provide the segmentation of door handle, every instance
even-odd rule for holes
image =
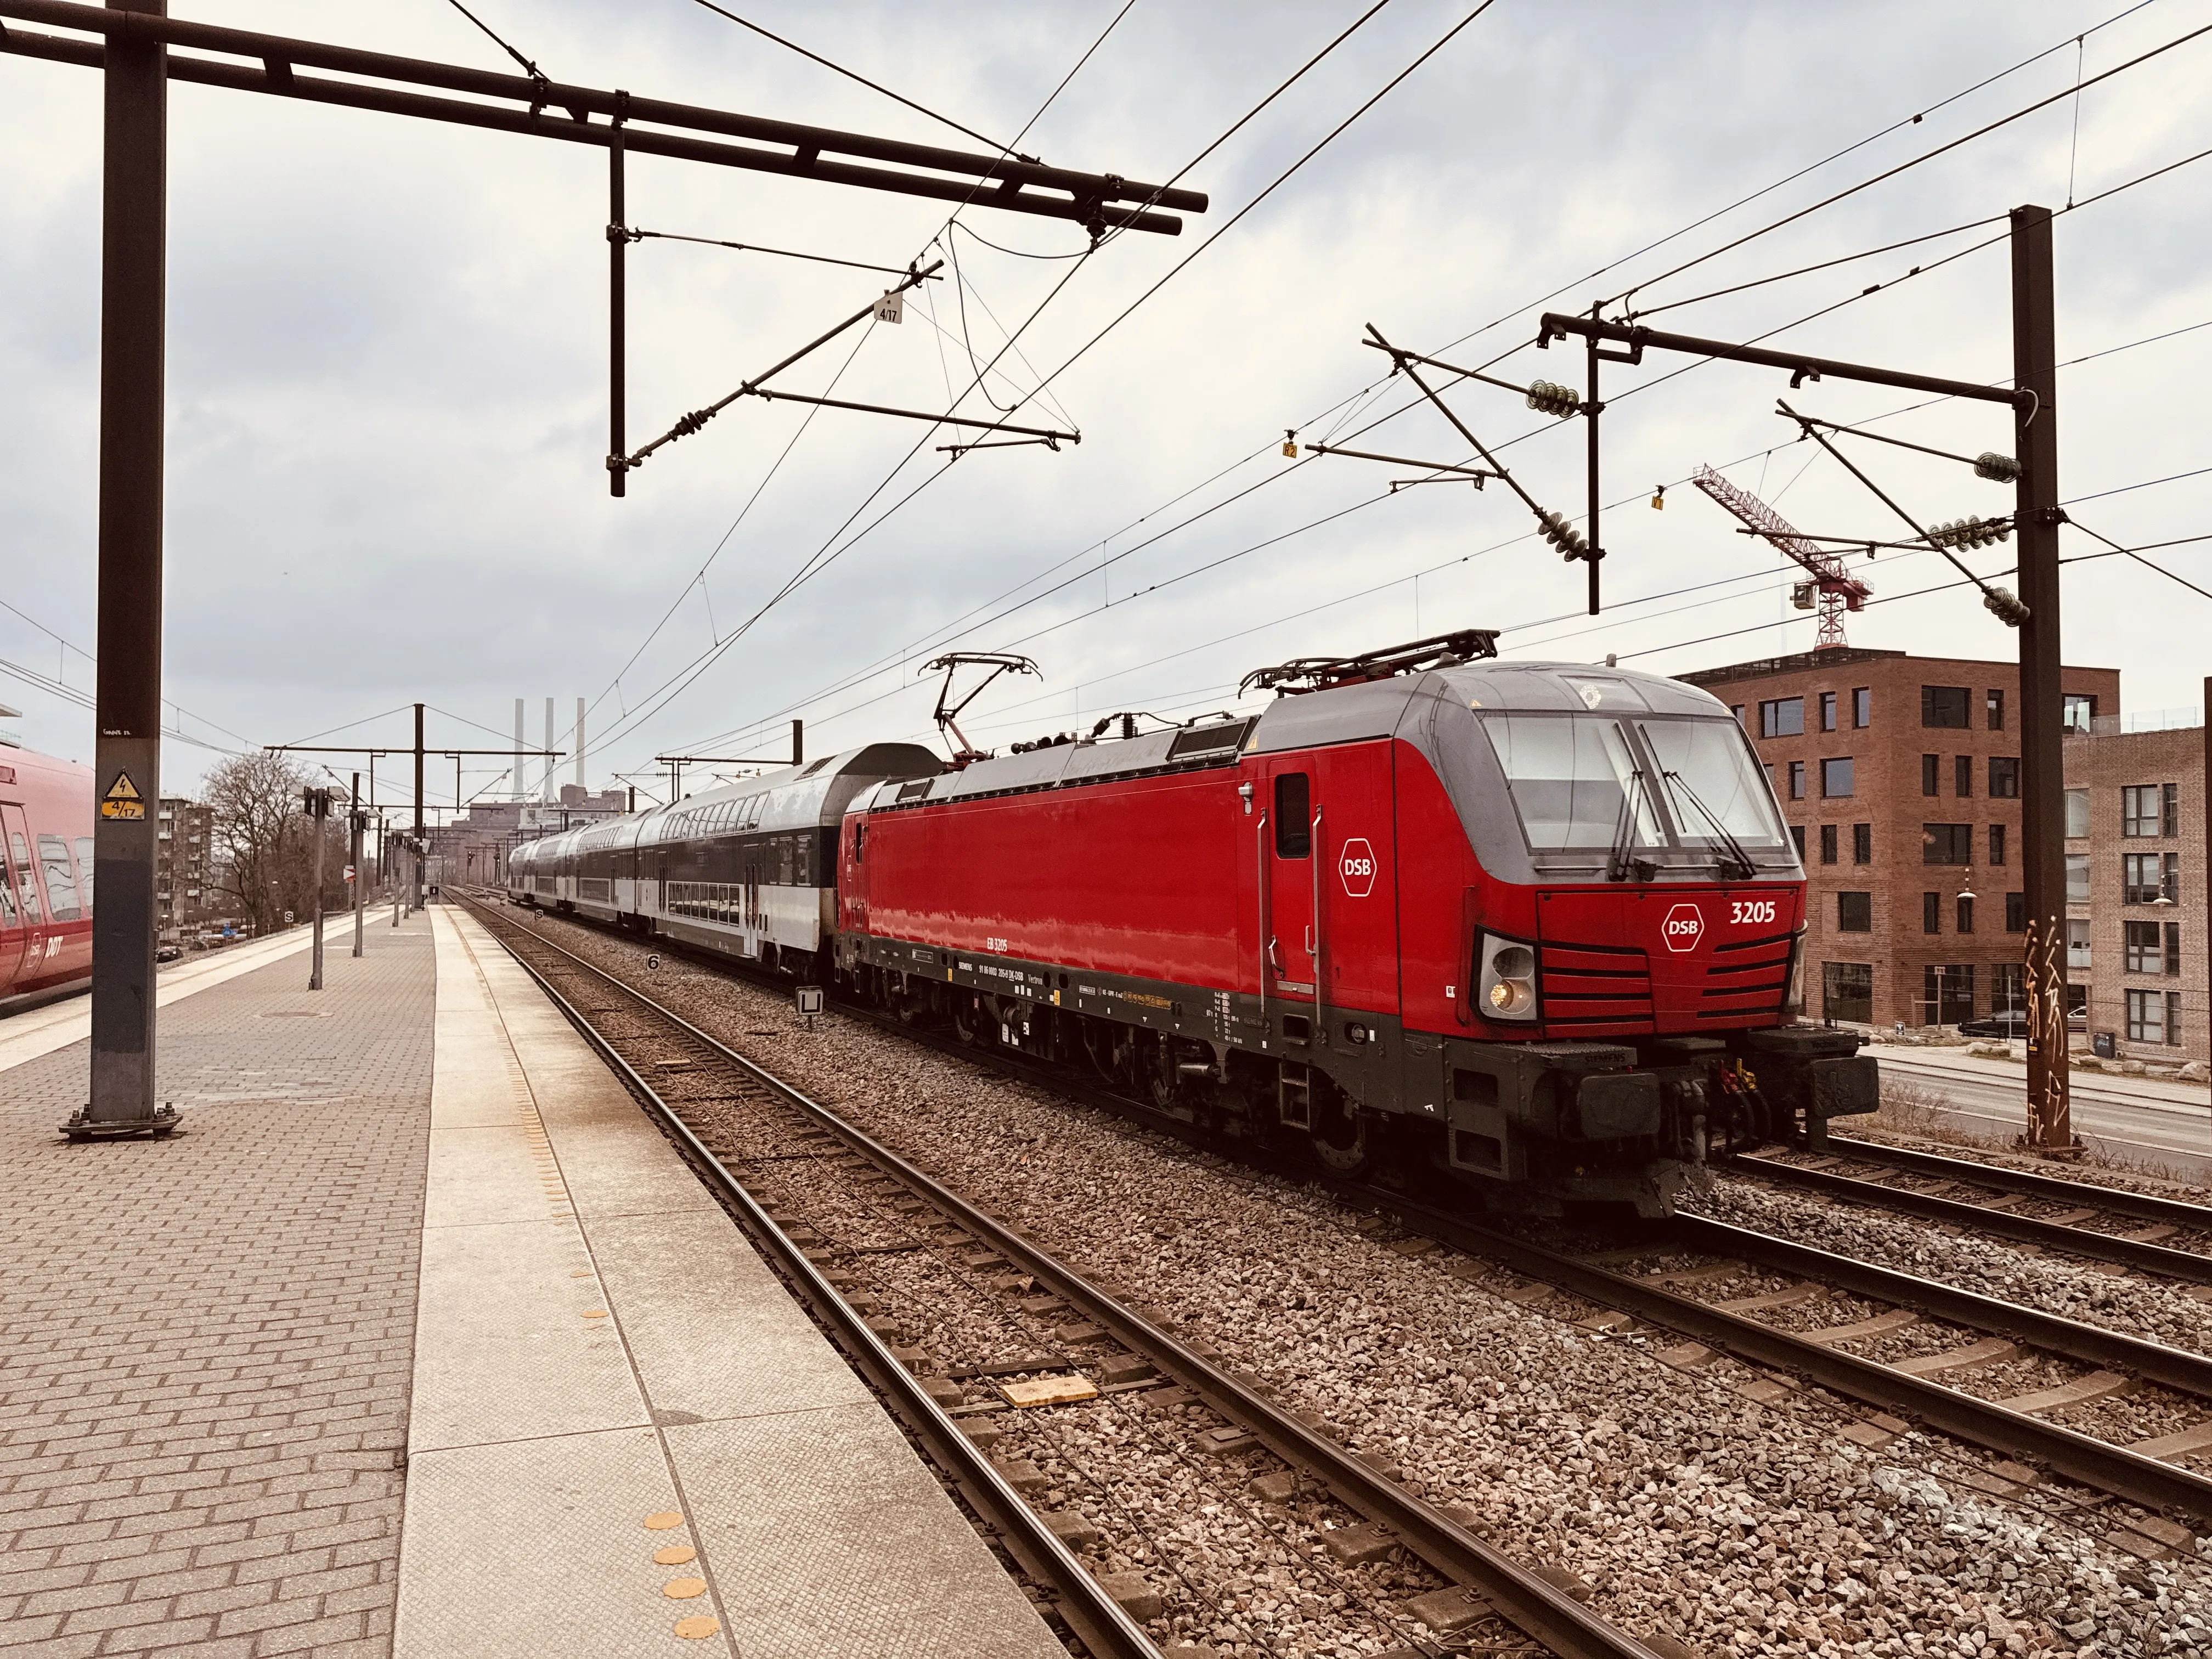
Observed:
[[[1267,956],[1269,965],[1275,970],[1279,977],[1281,969],[1278,951],[1278,940],[1272,937],[1267,941]]]
[[[1310,957],[1315,954],[1315,943],[1313,929],[1310,923],[1305,928],[1304,949]]]

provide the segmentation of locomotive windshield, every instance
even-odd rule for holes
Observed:
[[[1778,848],[1784,839],[1771,792],[1747,748],[1740,726],[1733,719],[1642,721],[1638,726],[1658,765],[1665,798],[1683,845],[1704,848],[1727,842],[1732,838],[1745,848]]]
[[[1626,805],[1634,802],[1633,844],[1649,848],[1666,845],[1643,774],[1619,721],[1610,717],[1496,714],[1482,721],[1504,773],[1529,846],[1538,851],[1611,848],[1622,833]]]
[[[1486,712],[1481,722],[1499,762],[1531,851],[1674,848],[1698,852],[1778,849],[1786,843],[1769,791],[1735,722],[1732,719],[1639,720],[1630,725],[1609,715]]]

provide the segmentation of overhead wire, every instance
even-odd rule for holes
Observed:
[[[801,46],[709,0],[695,0],[702,7],[811,61],[983,144],[1003,155],[1035,164],[1036,157],[1018,155],[1008,146],[1003,145],[973,129]]]
[[[1711,222],[1712,218],[1719,216],[1747,202],[1755,199],[1759,196],[1766,193],[1774,188],[1778,188],[1796,178],[1803,176],[1805,173],[1812,171],[1844,155],[1849,154],[1852,149],[1862,147],[1864,143],[1872,142],[1882,134],[1871,135],[1868,139],[1863,140],[1857,144],[1848,146],[1844,149],[1837,152],[1833,155],[1825,158],[1821,161],[1812,164],[1810,167],[1801,169],[1796,173],[1787,176],[1784,179],[1777,181],[1776,185],[1768,186],[1759,191],[1754,191],[1750,196],[1741,198],[1736,203],[1732,204],[1728,207],[1717,210],[1715,214],[1707,216],[1703,219],[1692,222],[1692,225],[1684,228],[1682,231],[1670,234],[1668,237],[1660,239],[1656,242],[1646,245],[1645,248],[1639,250],[1638,253],[1626,256],[1621,260],[1614,262],[1612,265],[1601,268],[1600,274],[1606,270],[1616,269],[1622,264],[1627,263],[1628,260],[1638,256],[1641,252],[1647,252],[1651,248],[1662,245],[1668,240],[1674,240],[1678,236],[1695,228],[1700,224]],[[1933,109],[1940,108],[1951,102],[1954,101],[1958,99],[1967,95],[1997,80],[2002,79],[2005,76],[2014,72],[2019,69],[2038,61],[2042,58],[2049,55],[2051,51],[2058,50],[2062,47],[2053,47],[2029,58],[2005,70],[2000,71],[1997,75],[1988,77],[1959,94],[1953,94],[1952,98],[1947,99],[1936,105],[1929,106],[1929,111],[1924,112],[1932,112]],[[1817,312],[1806,318],[1800,319],[1797,322],[1784,325],[1787,327],[1792,327],[1796,326],[1806,321],[1812,320],[1814,317],[1827,314],[1827,313],[1838,308],[1843,305],[1850,303],[1854,300],[1865,297],[1867,294],[1876,291],[1881,291],[1887,288],[1895,286],[1897,283],[1910,279],[1910,277],[1922,274],[1920,270],[1917,269],[1913,271],[1908,272],[1905,277],[1900,277],[1891,283],[1884,284],[1877,284],[1872,289],[1863,291],[1860,295],[1850,296],[1844,300],[1838,301],[1836,306],[1823,308],[1821,312]],[[2145,61],[2149,58],[2157,55],[2157,52],[2171,49],[2173,46],[2180,44],[2184,40],[2193,37],[2188,36],[2183,36],[2180,40],[2167,43],[2166,46],[2161,46],[2152,52],[2144,54],[2136,59],[2131,60],[2129,64],[2121,65],[2116,70],[2106,72],[2106,76],[2100,76],[2100,79],[2106,78],[2109,75],[2118,73],[2122,70],[2133,66],[2134,64]],[[2019,115],[2027,112],[2016,112],[2014,116],[2005,118],[2005,119],[1996,123],[1991,124],[1981,129],[1978,130],[1977,133],[1967,135],[1967,138],[1955,141],[1951,144],[1943,148],[1947,149],[1956,148],[1959,143],[1966,142],[1972,137],[1977,137],[1984,132],[1996,130],[1996,127],[2003,125],[2008,121],[2017,118]],[[1880,176],[1874,179],[1863,181],[1859,185],[1852,186],[1850,190],[1840,193],[1830,198],[1831,201],[1842,199],[1844,196],[1855,193],[1859,190],[1865,188],[1872,184],[1880,182],[1881,178],[1893,176],[1896,172],[1905,170],[1901,167],[1897,169],[1893,169],[1888,173]],[[1342,409],[1355,404],[1359,398],[1371,397],[1376,390],[1376,386],[1381,383],[1376,383],[1353,394],[1348,398],[1340,400],[1337,407]],[[2097,28],[2101,28],[2130,14],[2134,11],[2142,9],[2142,5],[2149,3],[2149,0],[2142,0],[2142,3],[2127,8],[2119,13],[2115,14],[2113,17],[2108,19],[2104,22],[2094,27]],[[1255,458],[1258,454],[1266,453],[1264,448],[1253,453],[1222,470],[1222,472],[1215,475],[1217,478],[1221,476],[1237,470],[1239,466],[1248,464],[1249,460]],[[1106,331],[1102,331],[1100,336],[1094,337],[1093,340],[1081,349],[1087,351],[1090,348],[1090,344],[1095,344],[1098,337],[1103,337],[1104,332],[1109,331],[1123,319],[1118,316],[1113,323],[1109,323]],[[1082,552],[1069,556],[1068,559],[1061,561],[1060,564],[1053,568],[1063,568],[1066,564],[1085,556]],[[1883,129],[1884,132],[1893,131],[1905,125],[1913,124],[1910,121],[1902,121],[1895,124],[1890,128]],[[1909,163],[1905,166],[1917,165],[1919,161],[1930,159],[1934,155],[1942,153],[1942,151],[1934,151]],[[1976,251],[1975,249],[1960,250],[1958,253],[1949,257],[1954,258],[1962,257],[1966,252]],[[1143,298],[1148,298],[1152,291],[1156,291],[1158,284],[1154,284],[1154,290],[1148,290],[1146,295],[1140,297],[1138,303],[1142,303]],[[1271,474],[1268,482],[1272,482],[1275,478],[1286,475],[1283,473]],[[1247,204],[1246,211],[1249,211],[1251,207],[1256,205],[1259,198],[1255,198],[1254,202]],[[1465,21],[1472,21],[1473,15],[1479,15],[1479,9],[1477,13],[1470,15],[1469,18],[1463,21],[1460,27],[1465,27]],[[1972,224],[1955,228],[1954,229],[1961,229],[1972,228]],[[1791,216],[1792,219],[1803,217],[1805,213]],[[1870,252],[1889,251],[1888,247],[1883,249],[1869,251]],[[1062,370],[1055,371],[1055,376],[1069,365],[1063,362]],[[1675,268],[1679,270],[1689,268],[1688,264]],[[1194,252],[1191,257],[1194,258],[1197,252],[1203,252],[1203,244],[1200,249]],[[1519,314],[1517,310],[1514,313],[1507,313],[1507,318],[1512,315]],[[1495,324],[1485,325],[1486,328],[1498,325]],[[1987,242],[1978,246],[1984,246],[1992,245]],[[1702,263],[1702,258],[1701,260],[1690,262],[1691,264]],[[1355,112],[1353,118],[1357,118],[1358,113],[1362,112]],[[1929,240],[1931,238],[1919,238],[1911,240]],[[1973,222],[1990,222],[1985,220]],[[1753,234],[1762,234],[1765,233],[1762,231]],[[1188,264],[1188,258],[1182,264]],[[1656,384],[1657,381],[1647,383],[1647,385]],[[1176,273],[1171,271],[1168,274],[1171,276]],[[1221,230],[1225,230],[1229,227],[1224,226]],[[1897,244],[1893,246],[1904,246],[1908,244]],[[1182,265],[1178,265],[1176,270],[1180,270]],[[1952,233],[1938,233],[1935,234],[1950,234]],[[1868,257],[1866,254],[1854,257]],[[1564,289],[1554,292],[1565,292]],[[2154,173],[2145,177],[2157,176]],[[1917,121],[1919,118],[1916,116],[1913,119]],[[1462,336],[1462,339],[1471,337]],[[1364,15],[1360,21],[1364,21]],[[1411,67],[1418,67],[1418,60],[1416,64]],[[2116,188],[2127,188],[2124,185]],[[1500,321],[1507,319],[1501,317]],[[1778,332],[1782,331],[1778,330],[1771,332]],[[1809,212],[1814,210],[1808,210],[1804,211]],[[2086,205],[2086,202],[2078,204]],[[1949,263],[1948,259],[1942,263]],[[1925,269],[1935,269],[1931,266]],[[2181,165],[2184,163],[2176,163],[2175,165]],[[1691,365],[1686,367],[1694,367],[1697,365]],[[833,691],[827,695],[834,695]],[[2131,183],[2142,181],[2129,181]],[[1221,233],[1217,231],[1217,236]],[[1128,314],[1125,312],[1123,317]],[[1048,570],[1045,574],[1050,574]],[[1086,571],[1085,577],[1090,573]],[[1519,308],[1524,310],[1526,307]],[[1204,488],[1202,484],[1198,488]],[[1765,335],[1759,337],[1767,337]],[[1389,416],[1383,418],[1391,418]],[[1018,591],[1018,588],[1011,591]],[[1542,301],[1537,301],[1536,303],[1542,303]],[[1684,372],[1679,370],[1675,373]],[[1530,434],[1522,435],[1534,435]],[[1211,483],[1212,479],[1206,482]],[[1032,580],[1037,579],[1032,577]],[[1179,173],[1177,177],[1182,176]],[[971,230],[970,234],[975,234]],[[1480,330],[1476,332],[1483,331]],[[1664,378],[1673,378],[1668,376]],[[1052,377],[1048,377],[1048,380]],[[1659,280],[1656,278],[1651,280]]]
[[[747,630],[771,609],[794,591],[837,559],[896,511],[945,472],[958,458],[955,457],[923,480],[921,483],[896,502],[890,509],[878,517],[842,545],[836,545],[837,541],[851,526],[883,492],[927,441],[928,434],[925,434],[924,437],[917,441],[913,450],[895,466],[890,472],[847,519],[817,551],[785,585],[769,599],[755,614],[731,637],[734,639]],[[1483,11],[1488,8],[1495,0],[1483,0],[1480,5],[1419,59],[1391,81],[1382,90],[1370,100],[1318,144],[1315,146],[1302,158],[1251,202],[1248,203],[1231,222],[1218,229],[1191,255],[1188,257],[1169,273],[1170,277],[1189,263],[1189,259],[1208,246],[1232,225],[1239,220],[1268,194],[1316,154],[1376,102],[1401,81],[1423,62],[1452,38]],[[1253,112],[1249,112],[1227,131],[1232,133],[1249,120],[1258,109],[1265,107],[1281,94],[1288,86],[1293,83],[1332,52],[1361,24],[1388,3],[1388,0],[1376,0],[1376,3],[1350,27],[1341,33],[1320,52],[1316,54],[1291,76],[1267,95]],[[993,360],[994,366],[1010,349],[1015,345],[1020,337],[1035,320],[1036,317],[1065,288],[1087,261],[1087,258],[1073,264],[1068,271],[1032,312],[1029,319],[1010,336],[1006,344]],[[1095,344],[1097,339],[1103,337],[1104,332],[1109,331],[1152,294],[1169,279],[1164,277],[1157,283],[1127,309],[1099,335],[1093,337],[1090,344]],[[691,684],[696,683],[698,674],[712,663],[708,660],[701,660],[695,668],[681,672],[682,684],[675,685],[670,696],[677,695]],[[1060,370],[1056,370],[1054,376],[1049,376],[1021,400],[1024,404],[1042,394],[1053,380],[1069,365],[1064,362]],[[1221,139],[1218,139],[1183,169],[1179,170],[1174,177],[1180,178],[1188,171],[1188,167],[1212,152],[1229,135],[1225,132]],[[1068,77],[1064,77],[1060,88],[1056,88],[1052,96],[1047,100],[1047,106],[1073,76],[1074,71],[1071,70]],[[1109,24],[1107,33],[1110,33],[1113,27],[1127,11],[1128,7],[1126,3],[1121,13],[1117,13],[1114,21]],[[655,696],[661,699],[654,705],[653,713],[660,707],[665,707],[668,698],[656,692]],[[1077,66],[1079,70],[1082,61],[1088,61],[1090,55],[1097,50],[1098,42],[1094,42],[1093,46]],[[1096,245],[1085,253],[1096,252],[1097,246],[1103,243]],[[1043,112],[1042,106],[1037,113],[1041,116]],[[956,210],[953,216],[957,217],[959,210]],[[1102,33],[1100,42],[1106,37]],[[1032,117],[1032,125],[1037,117]],[[1022,405],[1018,404],[1014,407],[1018,408]],[[1083,349],[1090,349],[1087,344]]]
[[[2081,89],[2114,77],[2212,32],[2212,24],[2206,24],[2178,36],[2080,84],[2035,101],[1971,131],[1785,216],[1616,295],[1603,303],[1615,304],[1653,283],[1671,278],[1960,148],[2064,99],[2077,96]]]

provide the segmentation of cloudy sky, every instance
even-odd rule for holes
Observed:
[[[583,148],[179,84],[172,97],[166,686],[193,742],[166,746],[169,788],[245,744],[404,741],[404,704],[429,702],[434,744],[497,746],[518,696],[559,698],[561,747],[586,696],[594,787],[666,753],[761,754],[803,716],[811,750],[928,732],[927,657],[951,646],[1029,653],[1043,678],[994,685],[975,706],[969,735],[998,744],[1135,708],[1179,717],[1226,705],[1250,667],[1470,625],[1504,629],[1507,653],[1686,670],[1810,647],[1786,567],[1686,483],[1709,462],[1814,534],[1893,536],[1889,511],[1773,413],[1774,398],[1952,452],[2012,448],[2006,410],[1831,382],[1790,393],[1775,372],[1659,358],[1607,371],[1606,615],[1580,617],[1583,574],[1546,550],[1510,493],[1442,483],[1389,493],[1406,468],[1279,453],[1284,434],[1456,463],[1468,448],[1359,339],[1364,328],[1508,378],[1580,379],[1579,355],[1529,349],[1539,302],[1661,306],[2039,204],[2062,209],[2212,146],[2212,33],[1689,270],[1674,266],[2212,22],[2212,0],[1799,6],[1499,0],[1192,261],[1176,265],[1464,17],[1474,0],[1394,0],[1182,181],[1212,198],[1177,238],[1122,235],[1088,257],[1076,226],[975,207],[947,234],[944,204],[645,157],[631,163],[632,224],[884,265],[958,256],[901,323],[855,329],[778,383],[869,403],[940,410],[994,359],[986,389],[1022,423],[1080,430],[1081,445],[939,453],[951,434],[913,422],[746,399],[605,493],[605,162]],[[1360,14],[1355,4],[1132,4],[1066,88],[1036,113],[1121,4],[899,6],[744,0],[732,9],[997,141],[1061,165],[1157,183],[1175,173]],[[94,629],[100,85],[93,71],[0,55],[0,530],[7,557],[0,658],[21,672],[90,688]],[[2211,159],[2062,216],[2055,229],[2062,360],[2061,485],[2079,521],[2130,546],[2212,532],[2212,476],[2131,487],[2212,466],[2200,410],[2212,325]],[[472,8],[555,79],[963,149],[973,141],[684,0],[485,0]],[[1779,337],[1811,352],[1986,382],[2010,374],[2008,257],[1999,222],[1668,312],[1654,325],[1745,339],[1848,302]],[[865,270],[664,240],[630,252],[630,435],[649,437],[866,304],[884,280]],[[2118,667],[2133,710],[2198,703],[2212,602],[2128,558],[2069,567],[2067,660]],[[446,0],[177,0],[191,17],[497,70],[507,60]],[[1849,623],[1853,645],[2002,659],[2017,641],[1953,576],[1936,554],[1854,556],[1880,602]],[[1581,512],[1583,432],[1474,385],[1453,403],[1541,502]],[[1923,521],[2007,510],[2012,495],[1953,464],[1861,442],[1854,453]],[[92,715],[63,691],[0,681],[31,745],[88,761]],[[2148,556],[2212,588],[2212,540]],[[465,788],[505,790],[495,759]]]

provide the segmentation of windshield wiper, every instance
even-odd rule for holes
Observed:
[[[1625,790],[1608,860],[1608,879],[1617,882],[1633,878],[1640,883],[1649,883],[1655,878],[1658,866],[1650,860],[1632,857],[1636,804],[1645,790],[1644,775],[1640,768],[1631,770],[1632,790]]]
[[[1662,771],[1662,776],[1700,811],[1725,846],[1726,856],[1716,858],[1717,871],[1723,879],[1731,878],[1731,860],[1733,865],[1733,879],[1750,879],[1756,875],[1756,867],[1736,837],[1697,794],[1677,771]]]

